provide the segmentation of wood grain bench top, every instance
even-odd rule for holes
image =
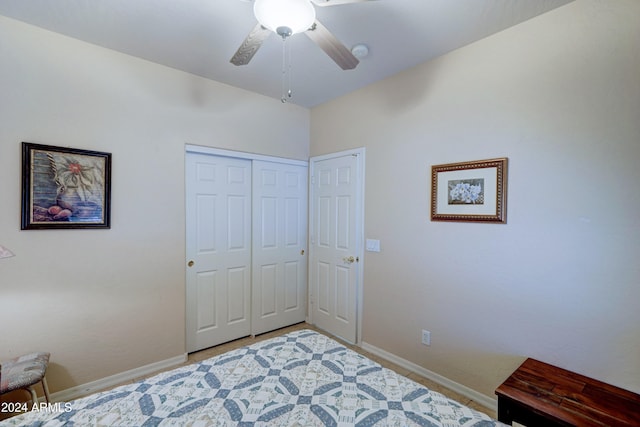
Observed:
[[[580,426],[640,426],[640,395],[534,359],[529,358],[502,384],[495,390],[499,398],[508,399],[552,420],[561,424]]]

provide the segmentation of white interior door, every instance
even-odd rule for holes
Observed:
[[[307,196],[308,168],[303,166],[255,160],[253,164],[253,227],[252,334],[258,334],[304,321],[307,314],[307,281],[308,277],[307,258]]]
[[[311,321],[320,328],[353,343],[358,342],[359,312],[361,265],[362,229],[364,162],[364,149],[311,158],[311,183],[310,286]]]
[[[186,252],[188,265],[186,279],[187,319],[187,351],[191,352],[206,348],[250,334],[251,233],[251,160],[239,159],[186,152]]]

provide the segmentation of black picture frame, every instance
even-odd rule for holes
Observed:
[[[110,229],[111,187],[111,153],[23,142],[22,147],[22,204],[21,230],[46,229]]]

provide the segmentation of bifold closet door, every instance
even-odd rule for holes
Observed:
[[[307,221],[308,168],[304,166],[253,160],[253,229],[252,334],[258,334],[304,321],[307,314]]]
[[[187,272],[186,276],[187,342],[187,351],[191,352],[249,335],[251,331],[250,297],[251,293],[251,175],[252,162],[248,160],[186,152],[186,250]]]

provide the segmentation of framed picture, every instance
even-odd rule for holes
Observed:
[[[506,204],[507,158],[497,158],[485,160],[437,165],[432,166],[431,215],[431,221],[461,221],[506,223]]]
[[[22,142],[22,218],[21,229],[73,229],[110,228],[111,153],[59,147]]]

